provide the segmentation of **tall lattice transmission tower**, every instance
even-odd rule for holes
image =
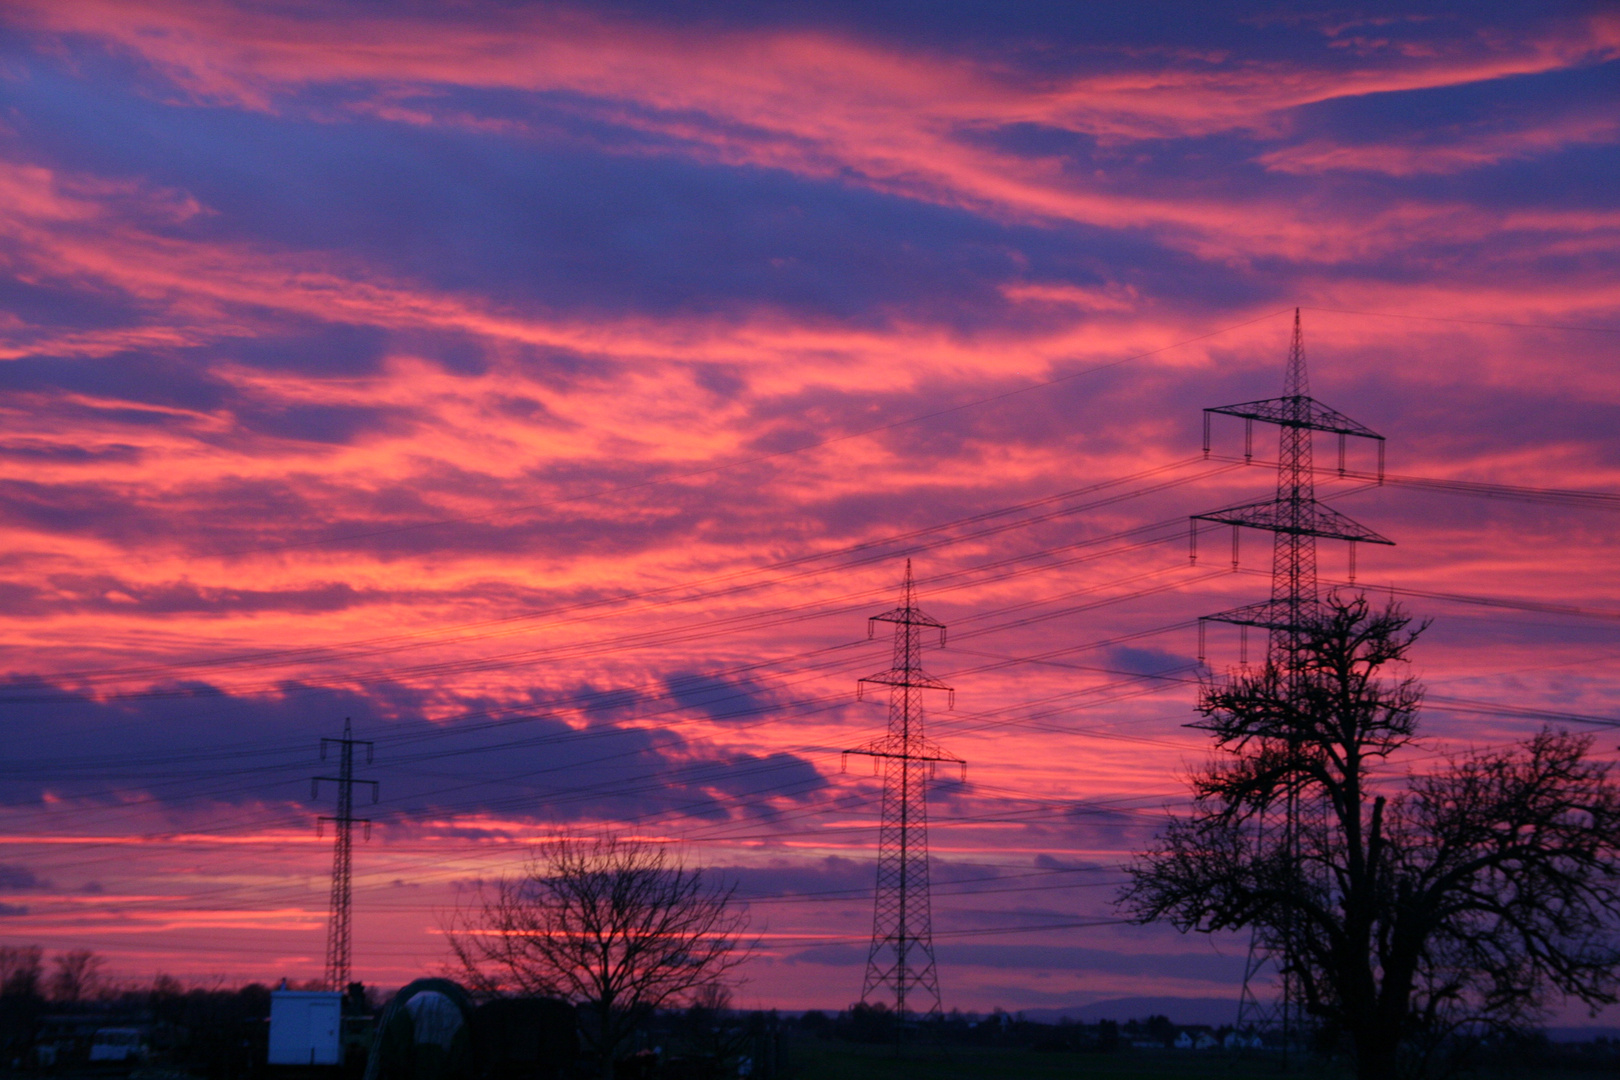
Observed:
[[[369,839],[371,820],[353,816],[353,789],[356,784],[371,785],[373,804],[379,799],[378,782],[354,778],[354,747],[365,746],[367,765],[373,761],[373,742],[353,739],[351,719],[346,718],[342,738],[322,737],[320,744],[321,760],[326,760],[329,745],[339,747],[339,776],[319,776],[312,779],[312,798],[318,797],[319,783],[324,780],[338,784],[336,814],[317,818],[318,834],[321,823],[332,821],[335,828],[334,855],[324,982],[330,990],[344,991],[350,982],[351,921],[352,826],[357,823],[362,824]]]
[[[1314,488],[1313,434],[1319,431],[1338,434],[1338,472],[1344,475],[1346,437],[1353,436],[1376,441],[1378,449],[1378,480],[1383,482],[1384,437],[1310,397],[1299,312],[1296,308],[1283,396],[1204,410],[1204,453],[1210,454],[1210,419],[1215,413],[1245,420],[1245,460],[1253,460],[1253,422],[1271,423],[1280,429],[1277,487],[1274,498],[1192,516],[1193,558],[1200,521],[1232,525],[1232,567],[1237,568],[1239,529],[1246,526],[1274,534],[1270,599],[1199,619],[1199,654],[1203,655],[1204,623],[1215,622],[1237,625],[1245,640],[1249,626],[1267,630],[1269,656],[1280,664],[1291,684],[1299,678],[1301,633],[1320,605],[1315,542],[1320,537],[1349,542],[1350,581],[1355,581],[1355,545],[1361,542],[1390,545],[1391,541],[1317,501]],[[1285,927],[1278,939],[1251,938],[1238,1012],[1238,1028],[1280,1028],[1286,1045],[1299,1021],[1293,966],[1292,931]],[[1289,789],[1282,805],[1260,820],[1261,834],[1281,828],[1285,847],[1298,865],[1300,812],[1297,790]],[[1263,1003],[1256,989],[1265,981],[1280,982],[1277,1000]]]
[[[892,992],[894,1013],[903,1022],[909,1014],[939,1015],[941,1003],[931,929],[927,828],[926,784],[941,761],[958,765],[965,780],[965,762],[925,739],[922,690],[954,691],[921,667],[923,630],[938,630],[940,647],[945,644],[945,625],[917,608],[911,563],[907,560],[900,606],[869,619],[869,638],[881,621],[894,624],[893,662],[889,669],[859,680],[858,691],[871,684],[890,688],[888,730],[883,737],[843,753],[872,757],[875,771],[880,765],[884,778],[873,930],[861,997],[862,1003],[875,1004],[874,997]],[[927,1008],[916,1007],[919,996]]]

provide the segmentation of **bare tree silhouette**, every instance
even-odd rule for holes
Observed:
[[[42,988],[43,976],[42,948],[36,946],[0,946],[0,997],[24,999],[40,997]]]
[[[588,840],[566,839],[538,847],[522,873],[481,886],[475,902],[454,915],[448,936],[455,962],[474,987],[487,992],[512,992],[563,997],[582,1007],[582,1033],[611,1077],[615,1053],[654,1009],[713,994],[712,987],[746,958],[751,946],[741,938],[748,917],[730,887],[707,880],[701,870],[686,868],[667,846],[612,838]]]
[[[100,983],[104,959],[89,949],[76,949],[57,954],[53,959],[54,970],[50,979],[51,998],[58,1002],[69,1003],[82,1001],[93,997]]]
[[[1423,688],[1401,669],[1421,631],[1396,605],[1374,611],[1363,596],[1333,595],[1305,630],[1295,672],[1284,657],[1205,685],[1198,707],[1215,739],[1215,759],[1192,777],[1193,810],[1171,820],[1153,848],[1137,858],[1119,902],[1140,921],[1166,919],[1185,932],[1258,928],[1281,953],[1284,940],[1306,1011],[1352,1042],[1359,1076],[1368,1080],[1432,1072],[1465,1034],[1520,1027],[1537,1016],[1552,995],[1568,995],[1594,1006],[1616,1001],[1620,790],[1607,764],[1589,760],[1590,738],[1546,730],[1519,746],[1453,758],[1430,772],[1401,779],[1378,771],[1415,739]],[[1258,829],[1264,811],[1293,789],[1302,811],[1296,858],[1280,834]]]

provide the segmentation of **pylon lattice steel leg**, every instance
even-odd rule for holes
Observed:
[[[363,824],[369,836],[371,820],[353,817],[353,789],[356,784],[368,784],[372,786],[373,802],[377,801],[379,789],[375,781],[354,778],[354,747],[362,745],[366,747],[368,764],[372,758],[373,742],[353,739],[351,721],[346,717],[343,737],[321,739],[321,756],[324,761],[329,744],[339,747],[339,775],[315,777],[312,783],[312,797],[318,796],[318,785],[323,779],[338,784],[336,814],[318,818],[318,823],[332,821],[335,830],[333,865],[324,979],[327,989],[344,991],[350,982],[352,873],[352,833],[354,824]]]
[[[923,689],[952,690],[921,668],[922,630],[937,629],[944,644],[945,626],[917,608],[911,565],[908,559],[900,607],[869,619],[869,635],[878,621],[895,624],[892,668],[859,681],[890,687],[888,730],[883,737],[844,753],[868,756],[881,763],[884,782],[872,937],[861,995],[862,1003],[872,1004],[880,994],[892,994],[894,1012],[902,1021],[912,1014],[939,1015],[941,1006],[931,928],[927,834],[926,784],[940,761],[966,766],[924,738]]]
[[[325,973],[328,989],[343,990],[349,980],[351,953],[352,848],[352,783],[340,783],[336,820]],[[344,745],[342,756],[342,772],[346,781],[352,774],[352,747]]]

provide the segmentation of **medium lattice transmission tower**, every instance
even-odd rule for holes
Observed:
[[[353,824],[362,824],[369,839],[371,820],[353,816],[353,789],[356,784],[370,784],[372,791],[372,802],[376,803],[379,796],[378,782],[354,778],[354,747],[365,746],[367,765],[373,761],[373,742],[353,739],[351,719],[346,718],[342,738],[322,737],[320,744],[321,760],[326,760],[329,745],[339,747],[339,776],[316,776],[312,780],[312,798],[318,797],[319,783],[324,780],[338,784],[336,814],[317,818],[318,835],[321,823],[332,821],[335,827],[334,853],[325,975],[326,986],[331,990],[344,991],[350,982],[352,831]]]
[[[872,1005],[874,996],[892,991],[894,1013],[903,1022],[909,1014],[939,1015],[941,1006],[931,928],[927,834],[926,784],[941,761],[959,766],[965,780],[965,763],[924,738],[923,690],[944,690],[954,698],[954,690],[921,668],[922,631],[938,629],[941,648],[945,642],[945,625],[917,608],[911,563],[907,560],[900,606],[868,620],[869,638],[880,621],[895,625],[892,668],[859,680],[858,691],[871,684],[890,688],[888,730],[883,737],[843,753],[872,757],[875,771],[881,766],[884,779],[873,931],[860,1001]],[[928,1007],[916,1008],[919,995]]]
[[[1338,434],[1338,472],[1344,475],[1346,437],[1353,436],[1375,441],[1378,448],[1378,476],[1381,484],[1384,470],[1384,437],[1310,397],[1299,312],[1296,308],[1283,396],[1204,410],[1204,453],[1210,454],[1210,419],[1215,413],[1245,420],[1245,460],[1252,460],[1254,421],[1276,425],[1280,430],[1276,495],[1271,499],[1192,516],[1193,559],[1200,521],[1232,525],[1232,567],[1238,566],[1238,535],[1243,526],[1273,533],[1272,585],[1270,599],[1199,619],[1199,653],[1202,660],[1205,622],[1237,624],[1246,644],[1248,627],[1267,630],[1269,656],[1281,665],[1291,685],[1298,679],[1302,632],[1320,605],[1315,544],[1318,537],[1348,541],[1351,582],[1355,577],[1355,545],[1361,542],[1390,545],[1391,541],[1317,501],[1314,489],[1313,433],[1322,432]],[[1238,1027],[1280,1027],[1286,1042],[1298,1020],[1292,974],[1294,952],[1291,929],[1284,927],[1280,941],[1251,940],[1238,1013]],[[1285,848],[1298,863],[1300,822],[1297,791],[1290,788],[1280,808],[1282,821],[1260,822],[1262,838],[1269,829],[1282,828]],[[1263,1004],[1255,990],[1269,964],[1281,979],[1280,995],[1274,1005]]]

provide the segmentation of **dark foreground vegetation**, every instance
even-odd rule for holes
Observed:
[[[210,1080],[237,1080],[262,1074],[267,1042],[271,989],[255,983],[238,989],[185,988],[176,980],[160,978],[154,986],[139,989],[107,990],[91,998],[67,1001],[17,993],[0,996],[0,1070],[15,1073],[52,1075],[121,1074],[154,1069]],[[132,1032],[128,1045],[116,1047],[121,1061],[112,1057],[109,1046],[97,1051],[98,1035],[105,1044],[108,1032]],[[104,1060],[92,1060],[93,1051]]]
[[[649,1014],[611,1071],[620,1080],[912,1080],[990,1080],[994,1078],[1130,1080],[1261,1080],[1290,1076],[1321,1080],[1348,1080],[1353,1071],[1343,1046],[1283,1055],[1278,1047],[1226,1049],[1230,1029],[1178,1024],[1163,1016],[1117,1022],[1041,1024],[998,1012],[987,1016],[955,1014],[932,1023],[900,1025],[885,1010],[864,1008],[790,1016],[734,1010],[713,1003]],[[272,1068],[265,1063],[271,989],[257,984],[232,989],[183,986],[169,978],[144,988],[105,988],[74,1000],[55,999],[41,992],[0,997],[1,1076],[31,1080],[358,1080],[365,1076],[373,1031],[390,995],[351,993],[345,1023],[353,1036],[345,1065],[323,1069]],[[1519,1077],[1573,1080],[1620,1074],[1620,1040],[1556,1045],[1534,1036],[1478,1044],[1459,1075],[1491,1080]],[[476,1056],[384,1070],[379,1080],[543,1080],[529,1069],[520,1076]],[[138,1052],[123,1061],[90,1061],[95,1035],[110,1029],[138,1032]],[[604,1074],[604,1063],[585,1054],[557,1076],[580,1078]]]

